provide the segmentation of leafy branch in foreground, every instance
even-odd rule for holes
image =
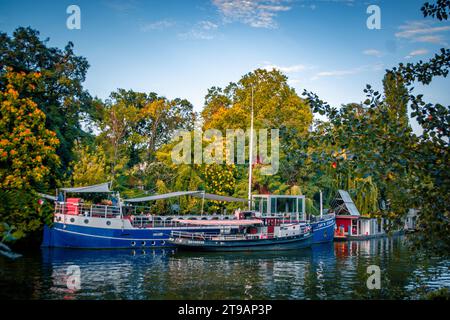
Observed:
[[[409,207],[414,207],[420,210],[418,227],[420,231],[414,239],[415,246],[434,250],[448,255],[450,247],[450,177],[449,134],[450,106],[425,102],[422,94],[414,94],[414,84],[430,85],[434,77],[447,77],[450,69],[450,49],[442,49],[433,58],[425,62],[402,64],[391,70],[387,70],[384,83],[385,87],[385,96],[382,100],[381,93],[374,91],[369,84],[364,91],[367,96],[363,104],[344,106],[339,110],[322,101],[316,94],[305,91],[305,95],[314,112],[327,116],[328,120],[318,125],[319,131],[313,138],[320,144],[347,149],[351,157],[351,161],[343,161],[336,169],[341,172],[346,171],[356,175],[372,176],[381,190],[381,197],[392,202],[382,214],[389,218],[399,221]],[[447,20],[450,6],[450,1],[439,1],[433,5],[426,3],[422,9],[425,16],[431,16],[441,20]],[[412,132],[405,117],[407,102],[412,110],[410,117],[416,119],[423,129],[423,134],[416,136]],[[333,162],[333,154],[329,152],[321,160]],[[389,88],[396,88],[389,94]]]

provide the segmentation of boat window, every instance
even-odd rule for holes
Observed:
[[[90,223],[89,222],[89,219],[85,219],[84,222],[86,224]]]
[[[276,213],[277,211],[277,198],[271,198],[270,214],[271,213]]]
[[[261,203],[260,205],[261,200],[255,199],[254,203],[253,204],[253,209],[256,211],[260,211],[261,209]]]
[[[110,226],[111,225],[111,221],[107,221],[106,224],[106,225]]]
[[[268,200],[265,198],[263,198],[262,201],[262,209],[261,213],[263,214],[267,214],[268,212]]]

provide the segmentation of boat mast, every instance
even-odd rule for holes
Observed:
[[[253,86],[252,84],[251,99],[251,120],[250,135],[249,156],[249,160],[248,189],[248,209],[251,210],[251,204],[252,184],[252,180],[253,150],[253,117],[254,113],[253,106]]]

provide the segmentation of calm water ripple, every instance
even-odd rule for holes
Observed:
[[[5,299],[372,299],[418,299],[425,288],[450,287],[450,262],[448,258],[436,258],[413,254],[405,244],[405,237],[354,242],[337,242],[299,251],[256,253],[199,253],[177,252],[173,250],[82,250],[48,249],[26,254],[23,258],[13,261],[0,256],[0,298]],[[368,265],[378,265],[381,269],[381,290],[369,290],[366,285]],[[68,290],[68,266],[79,266],[80,273],[80,291]]]

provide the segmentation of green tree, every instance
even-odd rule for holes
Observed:
[[[414,83],[429,85],[436,76],[446,77],[450,69],[450,49],[442,49],[433,58],[425,62],[402,64],[387,72],[384,83],[385,91],[385,98],[368,85],[364,91],[368,99],[361,106],[345,106],[339,110],[320,100],[318,96],[309,92],[304,93],[314,111],[327,116],[329,120],[315,138],[316,144],[310,143],[316,147],[322,144],[339,146],[348,150],[351,156],[350,160],[338,161],[330,152],[317,155],[316,159],[325,163],[335,161],[337,172],[350,172],[360,178],[371,177],[380,190],[381,197],[392,202],[382,214],[398,223],[410,207],[420,208],[419,221],[419,232],[415,242],[417,246],[433,249],[446,254],[450,247],[450,214],[448,204],[450,200],[450,180],[449,134],[450,106],[423,102],[423,95],[414,95]],[[440,20],[447,19],[450,8],[448,1],[439,1],[435,4],[426,3],[422,9],[424,16],[435,16]],[[423,133],[419,138],[414,135],[406,124],[404,113],[409,100],[412,112],[410,116],[416,119],[423,129]]]
[[[23,93],[27,91],[32,91],[39,85],[40,73],[25,74],[24,72],[18,73],[10,70],[5,76],[7,82],[4,90],[0,91],[0,183],[1,188],[26,189],[38,186],[39,183],[44,182],[51,169],[56,167],[59,162],[59,158],[54,152],[59,143],[54,132],[45,128],[45,114],[38,108],[37,104]]]
[[[192,130],[194,125],[195,117],[192,104],[185,100],[181,99],[169,100],[162,97],[158,97],[147,102],[140,110],[140,119],[137,127],[137,131],[142,138],[143,146],[145,150],[144,161],[151,161],[154,159],[155,151],[164,144],[169,142],[172,138],[175,131],[179,129]]]
[[[54,131],[46,129],[45,124],[46,116],[38,107],[36,103],[28,96],[41,85],[41,74],[36,72],[31,73],[15,72],[8,68],[4,78],[4,87],[0,92],[0,200],[2,204],[0,208],[0,233],[12,230],[12,240],[19,239],[29,233],[39,229],[50,214],[47,206],[43,207],[39,204],[36,189],[47,189],[49,175],[59,164],[59,158],[55,152],[59,142]]]
[[[238,128],[243,129],[248,129],[250,122],[250,110],[252,102],[252,88],[253,86],[254,115],[255,129],[262,128],[280,128],[284,126],[288,128],[295,128],[299,136],[304,136],[307,132],[312,122],[312,114],[309,107],[304,100],[297,95],[294,89],[287,84],[287,77],[277,70],[268,71],[262,69],[258,69],[243,76],[238,83],[232,83],[223,90],[219,88],[214,87],[209,90],[205,100],[205,106],[202,112],[204,123],[204,129],[211,128],[222,130]]]
[[[97,146],[93,149],[87,145],[85,146],[79,143],[75,143],[74,160],[71,164],[72,170],[70,181],[71,184],[75,186],[85,186],[98,184],[110,181],[110,173],[108,173],[106,156],[101,146]]]
[[[254,128],[280,129],[281,133],[280,166],[281,173],[276,176],[264,176],[257,174],[261,166],[255,166],[254,187],[263,192],[283,192],[289,188],[285,185],[298,183],[298,171],[301,167],[296,164],[303,159],[296,158],[293,152],[301,139],[307,136],[309,128],[312,123],[312,114],[310,108],[306,102],[298,96],[294,89],[288,85],[286,76],[276,69],[269,71],[262,69],[258,69],[245,75],[236,83],[231,83],[224,89],[212,86],[205,98],[205,105],[201,114],[203,119],[203,129],[219,129],[225,134],[227,129],[240,129],[247,130],[250,126],[250,111],[253,96],[254,112]],[[246,179],[246,170],[239,168],[241,179]],[[287,180],[284,184],[279,180]],[[240,186],[244,188],[244,183]]]
[[[137,124],[140,118],[139,109],[134,105],[127,104],[122,100],[116,101],[109,101],[103,105],[101,112],[101,120],[99,124],[101,132],[98,138],[99,144],[103,146],[107,156],[110,175],[113,180],[120,174],[127,164],[129,160],[129,156],[128,151],[132,143],[137,143],[140,139],[136,131]]]
[[[81,126],[81,120],[88,118],[91,110],[91,97],[82,87],[89,65],[85,58],[75,55],[73,49],[73,45],[70,41],[64,49],[49,47],[47,43],[49,39],[41,40],[38,31],[28,28],[19,27],[9,36],[5,33],[0,33],[0,90],[4,90],[7,84],[7,67],[11,68],[15,72],[33,73],[38,72],[41,76],[41,83],[33,92],[28,92],[29,98],[33,100],[46,115],[45,124],[46,128],[55,132],[60,143],[57,149],[57,153],[61,160],[61,171],[55,172],[57,176],[61,177],[72,159],[72,149],[75,140],[86,135]]]

